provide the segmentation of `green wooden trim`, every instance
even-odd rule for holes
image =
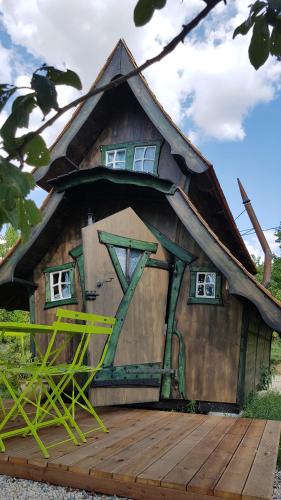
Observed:
[[[190,276],[189,295],[187,303],[190,304],[201,304],[218,305],[222,305],[222,278],[221,274],[216,267],[211,265],[209,266],[192,266],[190,269]],[[198,272],[215,272],[216,276],[215,298],[207,297],[195,297],[196,291],[196,276]]]
[[[116,380],[141,380],[150,378],[155,379],[160,383],[161,379],[161,363],[149,363],[129,365],[120,366],[116,366],[104,368],[96,374],[95,379],[100,381],[105,380],[105,381],[112,380],[113,383]]]
[[[182,280],[184,272],[186,265],[186,263],[179,259],[176,259],[172,279],[169,305],[168,312],[168,316],[166,336],[165,350],[164,355],[164,369],[172,369],[172,336],[175,329],[174,325],[175,321],[175,316],[177,304],[178,299]],[[164,374],[162,382],[162,386],[161,391],[162,398],[167,399],[171,397],[171,374]]]
[[[83,306],[85,309],[85,279],[84,262],[83,245],[81,244],[69,251],[69,255],[76,260],[78,268],[79,277],[83,300]]]
[[[168,262],[150,258],[147,262],[147,267],[157,268],[167,270],[169,270],[171,266],[170,266]]]
[[[184,399],[188,399],[187,395],[186,394],[186,381],[185,374],[186,364],[186,360],[185,345],[183,337],[176,329],[172,334],[177,336],[179,342],[178,361],[178,386],[180,397]]]
[[[81,244],[77,246],[76,247],[69,251],[69,255],[73,258],[76,259],[82,255],[83,255],[83,245]]]
[[[105,244],[117,246],[127,248],[137,249],[142,251],[146,250],[153,253],[157,253],[158,244],[156,243],[143,241],[141,240],[131,239],[102,231],[98,231],[99,239],[100,242]]]
[[[123,292],[125,293],[129,286],[126,278],[124,274],[118,258],[115,249],[113,245],[107,245],[107,247],[112,263],[114,267],[121,286]]]
[[[55,307],[59,307],[63,305],[76,304],[78,303],[77,299],[73,297],[74,298],[63,299],[55,301],[50,301],[45,303],[44,308],[45,309],[49,309]]]
[[[129,285],[119,305],[116,315],[116,322],[113,328],[113,331],[110,338],[107,352],[104,363],[104,367],[109,367],[113,364],[118,342],[125,319],[133,296],[136,288],[140,280],[146,265],[148,259],[150,254],[146,250],[141,257],[136,267]]]
[[[169,181],[157,177],[147,173],[139,173],[132,171],[129,172],[125,170],[117,170],[105,167],[95,167],[95,168],[76,171],[61,178],[55,179],[52,184],[56,186],[58,193],[84,184],[92,184],[102,180],[111,182],[115,184],[127,185],[131,185],[143,188],[150,188],[165,194],[172,195],[176,192],[177,186]]]
[[[163,141],[155,140],[156,141],[150,140],[152,141],[130,142],[126,142],[115,144],[109,144],[100,146],[101,154],[101,159],[102,165],[107,168],[112,168],[110,167],[106,167],[106,156],[106,152],[115,150],[120,149],[126,149],[125,167],[124,171],[125,170],[133,171],[133,164],[135,149],[137,147],[155,146],[156,147],[154,163],[153,169],[153,173],[145,172],[147,174],[158,175],[158,167],[159,161],[160,151]]]
[[[172,241],[168,238],[156,228],[152,225],[149,223],[144,221],[147,226],[158,240],[159,240],[163,247],[178,258],[179,259],[189,264],[198,258],[196,257]]]
[[[45,302],[48,303],[51,301],[50,283],[50,275],[51,274],[47,273],[45,275]]]
[[[75,263],[74,262],[70,262],[68,263],[62,264],[45,268],[43,271],[44,273],[48,273],[60,271],[67,270],[75,267]]]

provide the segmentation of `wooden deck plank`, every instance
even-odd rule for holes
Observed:
[[[151,445],[146,447],[144,451],[142,450],[127,461],[126,460],[114,470],[113,475],[117,480],[130,481],[135,481],[138,474],[142,472],[146,467],[150,465],[163,455],[164,453],[172,448],[177,448],[178,443],[188,434],[189,434],[196,428],[206,420],[206,417],[199,415],[194,415],[193,417],[189,418],[180,426],[176,424],[175,429],[165,433],[162,432],[159,440],[154,441]]]
[[[242,495],[242,500],[258,500],[271,499],[274,476],[276,466],[277,454],[279,446],[280,436],[281,422],[271,421],[267,421],[262,438],[261,437],[260,445],[258,449],[250,472],[245,485]]]
[[[167,452],[159,459],[137,476],[136,481],[145,484],[149,484],[159,486],[162,479],[202,440],[224,417],[215,417],[209,418],[199,425],[200,426],[194,430],[172,449]]]
[[[158,442],[166,432],[172,431],[178,427],[180,420],[178,414],[165,412],[167,416],[163,421],[156,421],[154,425],[149,428],[144,432],[142,437],[138,436],[138,439],[125,443],[124,441],[122,448],[119,452],[112,455],[107,459],[99,461],[91,470],[90,474],[99,477],[111,477],[115,470],[117,468],[126,461],[131,459],[139,452],[148,448],[150,444]]]
[[[167,419],[167,414],[165,413],[160,414],[152,414],[148,415],[131,425],[127,422],[126,426],[119,429],[112,435],[109,434],[106,439],[101,442],[96,442],[92,445],[87,447],[83,446],[83,451],[74,453],[70,453],[52,462],[57,463],[61,466],[66,466],[68,469],[76,472],[89,474],[93,466],[98,463],[119,452],[130,444],[139,440],[151,432],[150,426],[152,425],[156,428],[162,425],[162,421]]]
[[[272,491],[272,482],[277,454],[278,441],[281,423],[174,413],[144,410],[127,409],[102,412],[102,419],[110,429],[109,433],[98,432],[90,436],[87,442],[78,447],[69,442],[50,449],[50,458],[46,461],[39,452],[37,445],[32,437],[8,439],[7,443],[10,454],[0,454],[0,474],[8,474],[12,476],[45,481],[56,484],[81,488],[110,495],[114,494],[142,500],[218,500],[223,497],[237,500],[270,499]],[[63,439],[64,429],[58,426],[39,431],[44,435],[44,442],[50,443],[61,434]],[[87,414],[83,413],[78,416],[79,425],[85,429],[92,425],[93,419]]]
[[[215,487],[214,492],[217,496],[219,496],[236,500],[240,499],[245,484],[259,445],[266,424],[266,420],[253,420],[248,428],[246,433],[224,473]]]
[[[211,454],[200,469],[188,484],[187,489],[196,492],[209,495],[212,495],[216,484],[225,470],[232,457],[246,432],[251,422],[248,418],[240,418],[226,434],[214,451]]]
[[[47,465],[54,468],[56,467],[67,468],[66,466],[64,457],[69,454],[74,455],[76,451],[88,446],[92,446],[95,443],[100,442],[109,438],[109,436],[113,436],[117,430],[122,429],[129,425],[133,424],[138,421],[146,418],[151,412],[143,410],[139,410],[135,413],[131,414],[127,412],[112,414],[110,422],[104,418],[105,423],[112,432],[105,433],[101,430],[89,435],[87,438],[87,443],[83,444],[78,447],[74,447],[71,441],[62,444],[52,448],[51,455],[51,460],[47,459],[44,459],[40,451],[36,448],[33,453],[30,453],[28,461],[30,464],[37,465]],[[81,425],[83,431],[85,425]],[[91,422],[94,417],[90,417]]]
[[[213,430],[211,430],[202,443],[198,447],[194,448],[185,456],[183,460],[176,465],[161,481],[161,486],[170,488],[174,488],[182,490],[186,490],[186,486],[220,442],[229,429],[235,424],[235,420],[230,418],[225,417]]]

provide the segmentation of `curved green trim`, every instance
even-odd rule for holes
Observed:
[[[75,263],[73,262],[69,262],[71,263],[59,264],[61,265],[52,266],[48,267],[43,270],[44,273],[48,273],[53,272],[66,270],[71,269],[75,267]]]
[[[174,330],[175,316],[177,304],[182,280],[186,264],[185,262],[179,259],[176,259],[175,265],[172,278],[171,290],[169,303],[168,316],[166,338],[165,350],[164,355],[164,363],[163,365],[164,369],[172,369],[172,337]],[[161,393],[162,398],[167,399],[171,397],[171,373],[164,373],[163,379]]]
[[[154,235],[160,242],[164,248],[181,260],[188,264],[189,264],[198,258],[196,257],[172,241],[168,238],[156,228],[148,222],[144,221],[146,225]]]
[[[94,168],[77,171],[50,181],[50,183],[57,186],[57,191],[60,192],[85,184],[91,184],[103,180],[118,184],[127,185],[134,185],[139,187],[150,188],[163,193],[173,195],[177,189],[176,185],[167,180],[160,179],[151,174],[143,173],[136,173],[131,171],[121,170],[115,170],[105,167],[96,167]]]
[[[59,307],[63,305],[75,304],[79,303],[78,302],[76,298],[70,298],[66,299],[63,299],[55,301],[46,302],[44,308],[45,309],[53,308],[55,307]]]

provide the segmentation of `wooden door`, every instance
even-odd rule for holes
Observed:
[[[169,275],[169,254],[130,207],[96,223],[82,229],[87,311],[117,317],[117,321],[110,342],[103,369],[95,378],[91,396],[94,404],[99,405],[121,404],[159,400],[161,380],[161,372],[165,342],[165,322]],[[89,360],[91,364],[96,365],[101,354],[104,340],[100,338],[95,338],[89,349]]]

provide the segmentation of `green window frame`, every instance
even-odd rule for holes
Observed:
[[[222,305],[222,277],[220,273],[217,268],[211,266],[190,267],[190,281],[188,303],[191,304],[203,304]],[[203,286],[203,288],[208,284],[204,279],[202,283],[198,283],[198,274],[204,275],[213,274],[215,275],[214,296],[201,296],[197,295],[197,286]]]
[[[119,150],[125,150],[125,160],[124,169],[122,168],[121,170],[126,170],[153,175],[158,175],[158,166],[161,146],[163,141],[155,140],[157,141],[130,142],[127,142],[115,144],[102,145],[100,148],[101,150],[101,157],[102,165],[106,166],[106,161],[107,153],[112,152]],[[152,146],[156,147],[155,152],[154,163],[152,172],[140,171],[136,171],[134,168],[134,160],[136,148],[146,148]],[[112,168],[111,166],[106,168]]]
[[[44,309],[47,309],[64,305],[73,304],[77,304],[78,302],[75,295],[75,283],[74,276],[75,266],[75,262],[71,262],[63,264],[49,267],[44,269],[45,281],[45,304]],[[54,299],[52,289],[57,286],[60,294],[62,289],[61,286],[66,283],[69,283],[70,287],[70,296],[66,298]],[[69,274],[69,281],[65,282],[61,282],[62,273],[67,271]],[[54,282],[52,277],[57,274],[58,280],[56,284]]]

